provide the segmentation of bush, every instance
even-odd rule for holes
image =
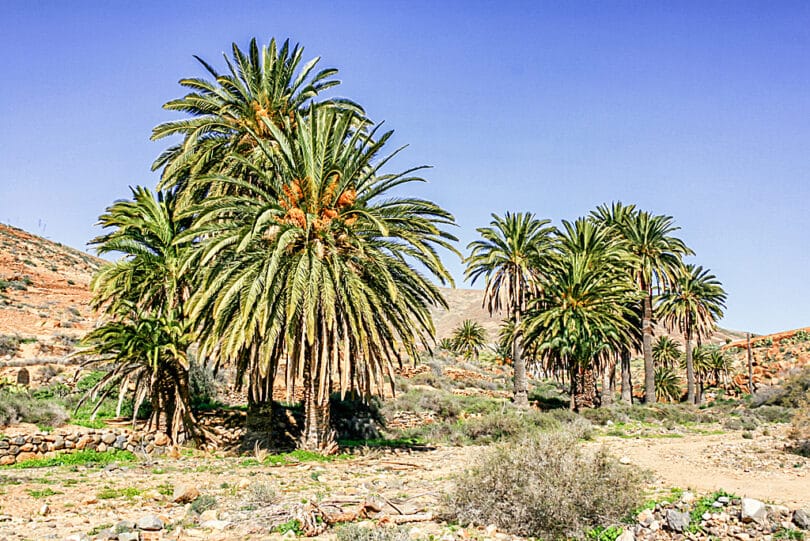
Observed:
[[[19,350],[20,344],[20,338],[16,336],[6,335],[0,335],[0,356],[4,356],[8,355],[15,356]]]
[[[796,412],[791,423],[791,428],[788,436],[792,443],[789,450],[797,454],[810,458],[810,391],[801,405],[801,406]]]
[[[191,405],[195,409],[203,408],[213,403],[217,395],[217,388],[215,378],[212,370],[205,365],[192,360],[189,365],[189,389]]]
[[[467,524],[485,525],[494,524],[500,529],[517,535],[559,539],[584,537],[592,528],[617,523],[642,503],[642,476],[637,470],[621,465],[602,448],[593,452],[580,448],[576,437],[567,431],[534,435],[489,449],[479,458],[470,470],[458,476],[453,490],[446,500],[448,518]]]
[[[54,402],[39,400],[31,396],[27,390],[4,389],[0,391],[0,426],[23,422],[35,424],[42,426],[59,426],[65,423],[69,417],[65,409],[60,405]]]

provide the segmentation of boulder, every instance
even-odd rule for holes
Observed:
[[[686,512],[680,512],[674,509],[668,509],[666,515],[667,527],[672,531],[680,533],[684,532],[688,527],[690,523],[690,514]]]
[[[174,488],[173,497],[173,502],[180,504],[190,503],[197,499],[200,495],[199,491],[196,487],[188,485],[180,485]]]
[[[164,526],[163,522],[160,518],[153,514],[149,514],[142,517],[138,519],[136,523],[136,527],[140,530],[145,531],[158,531],[162,530]]]
[[[762,524],[767,520],[767,510],[765,504],[758,500],[750,498],[742,498],[741,503],[741,512],[740,519],[745,523],[756,522]]]
[[[803,530],[810,530],[810,513],[805,510],[799,509],[793,512],[792,522],[799,528]]]

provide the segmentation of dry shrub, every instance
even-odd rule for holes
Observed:
[[[467,524],[484,525],[494,524],[500,529],[518,535],[556,539],[581,538],[592,528],[616,523],[641,504],[643,476],[637,469],[621,465],[603,448],[596,450],[584,449],[577,441],[576,436],[567,431],[550,433],[537,433],[519,440],[490,448],[475,462],[473,467],[456,478],[455,487],[446,500],[448,518]]]
[[[336,537],[337,541],[409,541],[410,539],[408,528],[403,526],[385,527],[381,526],[375,527],[366,527],[355,524],[346,524],[336,529]]]
[[[27,390],[3,389],[0,393],[0,426],[4,426],[22,422],[52,427],[60,426],[66,422],[69,416],[64,407],[54,402],[43,400],[38,400],[30,395]]]
[[[790,449],[793,452],[802,456],[810,457],[810,392],[808,392],[805,397],[804,401],[800,403],[800,406],[794,415],[791,424],[791,428],[788,436],[792,441]]]

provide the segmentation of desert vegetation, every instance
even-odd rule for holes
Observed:
[[[81,365],[75,375],[49,366],[37,373],[38,386],[24,378],[0,383],[0,426],[33,423],[37,433],[0,435],[0,489],[22,498],[51,502],[77,484],[95,497],[71,500],[58,511],[116,501],[163,508],[166,514],[95,523],[89,535],[107,539],[147,539],[152,531],[181,536],[184,529],[235,530],[234,536],[272,535],[371,540],[487,538],[599,539],[682,538],[688,535],[801,536],[803,517],[771,506],[772,521],[748,514],[757,505],[723,491],[695,496],[688,490],[653,487],[650,474],[621,454],[623,441],[661,441],[730,435],[746,453],[761,441],[776,470],[806,468],[810,436],[810,371],[766,370],[769,362],[791,361],[810,351],[810,334],[800,331],[776,341],[756,343],[758,389],[733,344],[710,343],[728,298],[717,276],[687,259],[696,255],[679,235],[675,219],[620,202],[606,203],[558,225],[529,211],[494,214],[463,254],[457,247],[452,213],[417,194],[425,166],[394,170],[403,148],[391,148],[392,135],[354,100],[334,97],[337,69],[318,69],[319,58],[305,62],[300,45],[251,41],[245,50],[234,44],[223,71],[198,58],[207,77],[180,80],[186,94],[163,105],[181,116],[154,127],[152,139],[173,141],[152,164],[161,177],[157,188],[134,187],[129,199],[114,201],[98,219],[105,232],[91,241],[100,255],[118,254],[116,262],[83,261],[94,272],[89,303],[101,319],[77,344],[74,335],[54,334],[49,342],[33,338],[39,353],[59,354]],[[466,318],[447,336],[437,336],[431,311],[449,307],[441,286],[454,284],[444,259],[462,257],[469,281],[482,285],[481,306],[502,324],[494,337],[477,320]],[[0,356],[15,359],[27,339],[13,333],[0,336]],[[31,279],[0,280],[0,293],[34,287]],[[68,326],[86,306],[62,309]],[[23,267],[39,268],[43,263],[15,254]],[[736,522],[712,515],[733,509]],[[425,532],[401,525],[428,522]]]

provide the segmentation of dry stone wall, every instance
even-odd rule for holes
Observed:
[[[0,465],[9,465],[37,458],[48,458],[60,453],[69,453],[84,450],[102,452],[115,449],[152,454],[163,454],[171,441],[164,433],[142,433],[128,429],[116,428],[95,429],[72,427],[58,429],[50,433],[40,433],[12,436],[0,439]]]

